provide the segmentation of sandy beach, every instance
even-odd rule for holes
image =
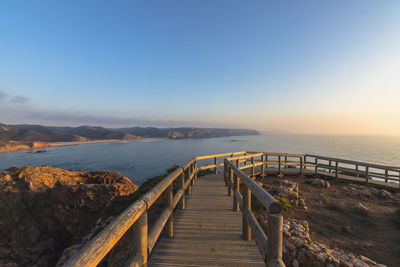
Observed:
[[[0,154],[7,153],[11,153],[24,151],[35,150],[44,150],[47,148],[52,147],[73,146],[91,144],[101,143],[126,142],[135,142],[142,141],[157,140],[161,140],[165,138],[139,138],[141,139],[127,140],[112,139],[102,140],[98,140],[70,142],[50,142],[45,144],[47,145],[42,147],[32,148],[26,144],[20,144],[15,146],[4,148],[0,148]]]

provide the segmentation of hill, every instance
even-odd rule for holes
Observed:
[[[192,138],[208,138],[230,136],[255,135],[260,135],[256,130],[246,129],[208,128],[194,128],[190,127],[172,128],[166,128],[144,127],[133,127],[131,128],[120,128],[115,130],[119,130],[118,131],[149,138],[162,138],[164,137],[173,139]]]
[[[0,124],[0,142],[18,141],[19,142],[35,142],[39,141],[44,142],[81,142],[91,140],[108,140],[112,139],[123,140],[133,140],[141,138],[130,134],[116,131],[100,127],[87,126],[73,127],[58,127],[35,125],[10,125]]]
[[[0,143],[17,142],[79,142],[97,140],[133,140],[143,138],[168,138],[172,139],[195,138],[208,138],[228,136],[257,135],[260,134],[256,130],[242,129],[204,128],[193,128],[189,127],[175,128],[136,127],[113,129],[96,126],[64,127],[60,127],[36,125],[6,125],[0,123]]]

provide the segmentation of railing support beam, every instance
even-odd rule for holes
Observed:
[[[184,192],[185,190],[185,178],[184,173],[183,171],[180,175],[179,180],[180,178],[180,187]],[[180,202],[180,209],[184,210],[185,208],[185,194],[182,194]]]
[[[243,210],[242,214],[242,218],[243,234],[243,239],[246,240],[251,240],[251,229],[246,217],[245,218],[245,213]],[[243,197],[243,209],[248,211],[251,212],[251,193],[250,189],[246,186],[245,187]]]
[[[264,158],[265,158],[263,154],[261,157],[262,166],[261,164],[261,176],[264,177],[265,173],[265,162]]]
[[[134,225],[133,224],[134,230],[134,234],[133,241],[135,244],[136,249],[137,247],[138,254],[142,263],[141,267],[142,266],[145,267],[147,266],[148,258],[147,235],[148,237],[148,220],[147,211],[145,211],[138,219]]]
[[[282,214],[269,214],[268,217],[267,229],[268,235],[268,243],[267,260],[267,264],[275,259],[282,259],[282,243],[283,235],[282,237],[283,229],[283,218]]]
[[[167,237],[172,238],[173,238],[173,186],[171,182],[171,185],[169,185],[166,191],[167,205],[171,212],[171,214],[168,219],[166,226],[166,231]]]
[[[234,186],[233,190],[239,192],[239,179],[237,175],[235,173],[233,177],[234,179]],[[239,211],[239,202],[236,198],[234,194],[232,195],[234,195],[233,200],[233,210],[237,212]]]
[[[228,196],[232,196],[232,192],[231,183],[233,179],[233,172],[232,167],[231,169],[228,165],[229,174],[228,175]]]

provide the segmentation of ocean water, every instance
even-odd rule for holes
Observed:
[[[23,152],[0,154],[0,170],[11,167],[34,166],[48,165],[59,168],[87,171],[103,170],[119,172],[132,180],[139,185],[153,176],[163,174],[170,166],[182,164],[195,156],[240,151],[244,150],[255,151],[307,153],[393,166],[400,166],[400,137],[342,136],[316,135],[270,134],[264,134],[257,136],[242,136],[201,139],[167,140],[151,140],[131,142],[104,143],[50,148],[44,153],[33,153]]]

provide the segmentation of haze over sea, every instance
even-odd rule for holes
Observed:
[[[102,170],[119,172],[132,180],[139,185],[153,176],[164,174],[167,169],[174,165],[180,165],[195,156],[247,150],[252,151],[286,152],[315,154],[393,166],[400,166],[400,137],[366,136],[303,135],[287,134],[263,134],[256,136],[239,136],[203,139],[161,140],[151,140],[131,142],[104,143],[50,148],[44,153],[33,153],[21,152],[0,154],[0,169],[6,169],[10,167],[14,167],[49,165],[58,168],[88,171],[95,171]]]

